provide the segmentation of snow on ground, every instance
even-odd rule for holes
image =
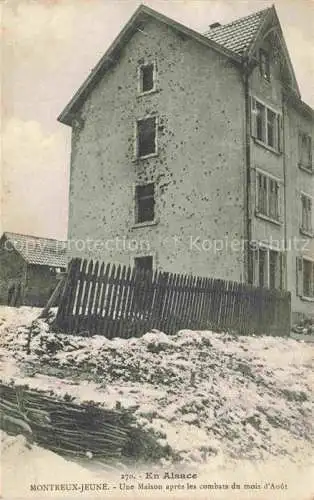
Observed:
[[[259,465],[248,461],[239,461],[231,467],[222,469],[216,468],[211,464],[204,464],[197,469],[197,478],[187,482],[195,484],[196,490],[187,490],[185,481],[149,481],[150,484],[163,484],[163,490],[142,490],[137,487],[138,483],[143,481],[146,469],[127,469],[128,473],[133,473],[136,479],[127,483],[135,485],[136,496],[131,495],[130,491],[121,490],[119,486],[122,481],[120,471],[98,471],[88,470],[75,463],[68,461],[56,454],[35,445],[29,445],[24,436],[10,436],[0,430],[2,455],[1,459],[4,470],[1,487],[1,497],[8,500],[26,498],[76,498],[84,496],[95,498],[108,498],[115,500],[153,497],[158,500],[171,498],[182,499],[197,498],[201,500],[213,499],[218,500],[253,500],[313,500],[313,496],[309,493],[314,486],[311,476],[313,470],[292,468],[290,463],[286,460],[274,460]],[[184,484],[184,490],[167,492],[165,488],[167,483],[171,485]],[[95,492],[95,485],[106,486],[110,490]],[[154,473],[158,472],[162,479],[166,469],[155,469]],[[234,483],[241,485],[240,491],[230,489]],[[216,485],[228,486],[228,490],[215,488]],[[195,469],[188,469],[184,472],[194,473]],[[44,487],[49,487],[54,489],[46,491]],[[256,489],[258,485],[262,485],[261,489]],[[244,485],[249,486],[246,490]],[[265,493],[265,484],[267,488]]]
[[[31,353],[27,355],[25,349],[29,328],[36,315],[31,308],[20,308],[16,313],[8,308],[0,308],[0,318],[7,317],[0,328],[3,366],[0,377],[3,381],[27,384],[33,388],[50,391],[61,397],[67,394],[79,401],[95,400],[104,407],[114,408],[117,404],[133,410],[139,426],[151,432],[161,444],[170,446],[182,465],[199,467],[208,472],[233,467],[239,462],[252,464],[269,463],[274,460],[286,460],[297,469],[304,470],[313,463],[313,358],[314,345],[288,338],[232,336],[228,334],[183,330],[171,337],[157,331],[150,332],[140,338],[110,340],[100,336],[89,338],[52,333],[48,322],[36,320],[32,327]],[[290,470],[287,465],[282,470]]]

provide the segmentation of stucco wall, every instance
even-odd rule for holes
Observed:
[[[287,234],[290,247],[288,254],[288,286],[292,293],[292,306],[294,311],[306,315],[312,315],[314,318],[314,302],[311,302],[296,295],[296,257],[308,257],[314,261],[314,239],[304,235],[300,232],[301,208],[300,198],[301,192],[305,193],[313,198],[312,209],[314,211],[314,176],[300,169],[298,165],[299,158],[298,135],[300,130],[311,135],[313,145],[314,139],[314,127],[313,120],[303,115],[290,105],[288,105],[286,113],[286,141],[287,163],[287,198],[288,202],[287,219]]]
[[[69,244],[71,255],[93,257],[130,264],[135,254],[153,254],[157,267],[176,272],[189,272],[236,280],[243,280],[243,255],[239,241],[244,234],[245,163],[244,158],[244,96],[240,72],[224,57],[194,41],[180,38],[172,29],[151,20],[144,28],[145,34],[137,32],[122,51],[119,61],[104,77],[88,98],[81,111],[81,126],[73,129],[70,190]],[[134,160],[134,134],[135,120],[155,112],[159,118],[158,139],[158,156],[145,160]],[[134,185],[147,182],[155,182],[157,192],[155,209],[158,223],[150,227],[134,228]],[[137,86],[137,68],[142,59],[148,62],[156,60],[158,71],[157,92],[139,97]],[[121,250],[109,240],[116,237],[125,238],[125,243],[120,242]],[[217,252],[210,248],[214,239],[222,250]],[[85,243],[88,238],[99,241],[98,248],[96,243]],[[136,240],[131,249],[130,240]]]

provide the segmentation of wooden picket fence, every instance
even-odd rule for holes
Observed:
[[[139,336],[152,329],[157,329],[171,335],[181,329],[209,329],[221,331],[230,331],[241,334],[257,334],[290,335],[291,298],[288,292],[258,288],[245,284],[209,278],[158,271],[152,273],[121,265],[107,264],[79,259],[73,259],[70,264],[55,323],[56,327],[68,333],[84,335],[100,334],[109,338]]]

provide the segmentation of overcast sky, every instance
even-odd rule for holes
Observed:
[[[2,68],[2,107],[3,111],[2,134],[2,148],[3,154],[2,177],[1,231],[6,230],[58,238],[66,238],[67,226],[67,206],[70,153],[70,129],[56,121],[58,115],[137,7],[142,2],[134,0],[4,0],[2,7]],[[314,0],[274,0],[275,5],[300,87],[303,100],[314,107],[313,83],[314,79]],[[216,21],[224,23],[270,6],[272,2],[263,0],[146,0],[147,5],[202,33],[208,25]]]

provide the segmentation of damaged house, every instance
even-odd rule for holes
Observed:
[[[140,6],[60,115],[59,120],[72,128],[69,234],[71,240],[93,240],[94,244],[86,246],[83,256],[179,273],[190,273],[291,291],[294,315],[314,315],[314,226],[313,222],[314,172],[312,153],[313,143],[313,109],[303,102],[275,8],[271,7],[224,25],[216,22],[201,34],[145,6]],[[73,250],[71,256],[82,256],[82,252]]]

